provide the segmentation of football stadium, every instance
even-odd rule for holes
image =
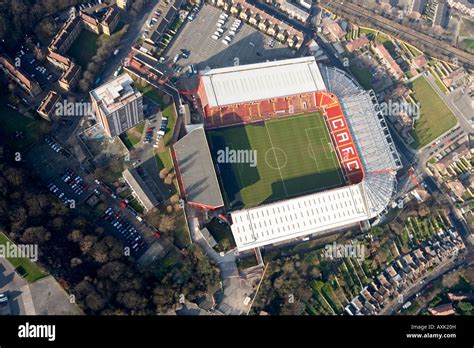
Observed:
[[[384,211],[396,189],[395,175],[401,163],[374,94],[364,90],[349,76],[339,69],[317,65],[313,56],[209,70],[200,73],[197,92],[204,116],[203,124],[196,126],[173,145],[172,155],[181,194],[187,203],[210,214],[224,214],[229,222],[238,250],[242,251],[290,240],[308,235],[337,230],[356,225],[365,226]]]

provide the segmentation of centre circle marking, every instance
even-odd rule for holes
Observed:
[[[285,151],[280,148],[276,147],[272,147],[266,151],[265,156],[265,161],[268,166],[272,169],[276,170],[280,170],[284,168],[286,165],[288,160]],[[280,157],[279,154],[283,154],[283,157]],[[275,162],[276,160],[276,165],[271,162]],[[273,156],[269,158],[268,156]],[[283,158],[283,161],[280,160]]]

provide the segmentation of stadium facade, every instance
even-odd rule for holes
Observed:
[[[313,57],[299,58],[218,69],[201,72],[198,93],[204,113],[203,127],[192,130],[173,146],[172,155],[177,174],[180,190],[187,203],[206,209],[227,213],[238,251],[242,251],[277,243],[312,234],[341,229],[369,221],[383,212],[395,191],[396,186],[395,173],[402,166],[374,94],[363,90],[354,80],[341,70],[329,67],[320,68]],[[247,124],[308,113],[321,111],[345,181],[343,186],[265,204],[250,208],[231,211],[225,206],[217,178],[219,167],[213,162],[207,141],[205,131],[229,126]]]

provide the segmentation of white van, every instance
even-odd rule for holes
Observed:
[[[216,35],[212,35],[211,38],[215,40],[218,40],[219,38],[220,37]]]
[[[216,22],[219,23],[223,25],[225,22],[225,21],[221,19]]]
[[[229,41],[228,41],[225,39],[224,38],[221,42],[226,45],[229,45]]]
[[[218,28],[217,31],[218,32],[221,34],[225,31],[221,28]]]

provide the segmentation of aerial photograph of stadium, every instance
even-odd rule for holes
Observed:
[[[252,317],[258,324],[268,322],[268,316],[299,317],[302,332],[317,327],[320,332],[331,332],[333,317],[341,317],[341,344],[361,335],[368,322],[377,342],[388,336],[400,342],[457,344],[466,340],[465,320],[474,316],[474,50],[474,5],[464,0],[70,0],[0,0],[0,327],[6,327],[5,345],[39,341],[61,343],[83,318],[89,335],[78,336],[78,345],[98,336],[96,343],[135,343],[160,331],[165,338],[177,325],[171,317],[195,316],[181,342],[192,344],[210,329],[199,316],[229,316],[212,323],[212,342],[227,342],[236,317]],[[282,320],[262,335],[263,339],[287,328]],[[96,316],[116,329],[103,328],[88,317]],[[141,332],[122,340],[116,333]],[[21,317],[38,315],[38,321],[25,322]],[[435,316],[441,316],[443,327],[434,327]],[[243,333],[234,336],[246,343]]]
[[[198,92],[205,115],[203,127],[192,130],[172,147],[181,190],[190,204],[212,211],[219,210],[229,214],[230,225],[238,250],[242,251],[315,233],[366,222],[384,210],[395,190],[395,174],[401,163],[389,133],[368,92],[361,98],[362,90],[350,85],[351,79],[337,69],[324,67],[325,78],[332,83],[332,92],[326,87],[325,80],[313,56],[209,70],[200,74]],[[347,103],[345,115],[341,102],[333,91],[341,91],[342,103]],[[256,154],[253,162],[243,154]],[[349,104],[356,95],[358,100],[353,105]],[[354,137],[349,128],[350,123],[354,132]],[[369,124],[374,126],[367,130]]]

